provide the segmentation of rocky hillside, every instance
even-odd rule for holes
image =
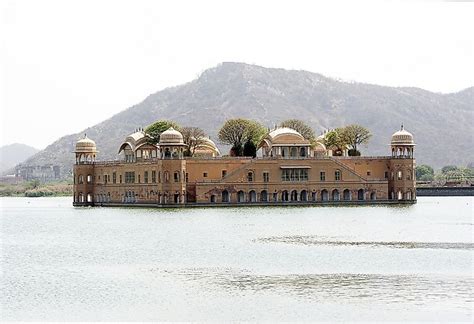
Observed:
[[[39,150],[33,147],[23,144],[15,143],[13,144],[7,145],[0,147],[0,174],[10,171],[16,165],[24,161],[39,151]]]
[[[416,88],[397,88],[367,84],[343,82],[310,72],[268,68],[240,63],[224,63],[202,73],[198,79],[180,86],[162,90],[149,96],[143,101],[80,133],[64,136],[28,160],[28,164],[57,163],[70,170],[73,160],[74,143],[84,133],[97,142],[100,159],[115,159],[118,148],[124,137],[138,127],[144,127],[158,119],[172,119],[183,125],[200,126],[215,140],[217,131],[226,119],[236,117],[253,118],[270,127],[284,119],[297,118],[307,121],[318,134],[325,129],[356,123],[367,126],[374,135],[369,145],[361,148],[364,155],[386,155],[389,151],[388,144],[392,133],[399,129],[401,123],[414,134],[417,145],[416,152],[418,163],[425,163],[438,167],[448,164],[464,165],[474,160],[474,152],[472,148],[474,129],[474,86],[454,94],[439,94]]]

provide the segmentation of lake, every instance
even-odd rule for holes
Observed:
[[[0,320],[73,321],[227,320],[346,321],[392,320],[399,321],[472,321],[474,304],[473,253],[473,197],[420,197],[416,205],[402,206],[194,208],[190,209],[110,208],[72,208],[72,198],[1,198],[0,235],[1,245]]]

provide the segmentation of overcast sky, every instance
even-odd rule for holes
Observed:
[[[141,101],[148,95],[164,88],[187,82],[195,78],[204,70],[225,61],[237,61],[272,67],[306,70],[341,79],[395,86],[414,86],[437,92],[455,92],[474,85],[474,6],[473,2],[397,1],[393,0],[381,1],[202,1],[24,1],[0,1],[0,36],[2,40],[0,51],[0,99],[2,128],[0,145],[19,142],[42,148],[64,135],[79,132]]]

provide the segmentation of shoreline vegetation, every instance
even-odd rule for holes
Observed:
[[[38,180],[32,180],[34,181],[29,181],[14,183],[0,183],[0,197],[49,197],[72,196],[73,192],[73,187],[72,180],[67,180],[54,182],[42,183]]]

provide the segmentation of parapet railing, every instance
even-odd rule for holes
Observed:
[[[218,156],[220,157],[184,157],[183,160],[203,160],[210,161],[215,160],[215,161],[232,159],[233,160],[267,160],[271,161],[278,160],[289,160],[287,161],[296,160],[356,160],[379,159],[381,160],[400,159],[413,159],[410,157],[406,157],[398,156],[400,157],[384,156],[333,156],[311,157],[254,157],[256,158],[248,157]],[[133,161],[119,160],[93,161],[81,162],[78,164],[89,165],[112,165],[127,164],[144,163],[157,162],[164,159],[158,158],[150,158],[146,159],[141,159]]]

